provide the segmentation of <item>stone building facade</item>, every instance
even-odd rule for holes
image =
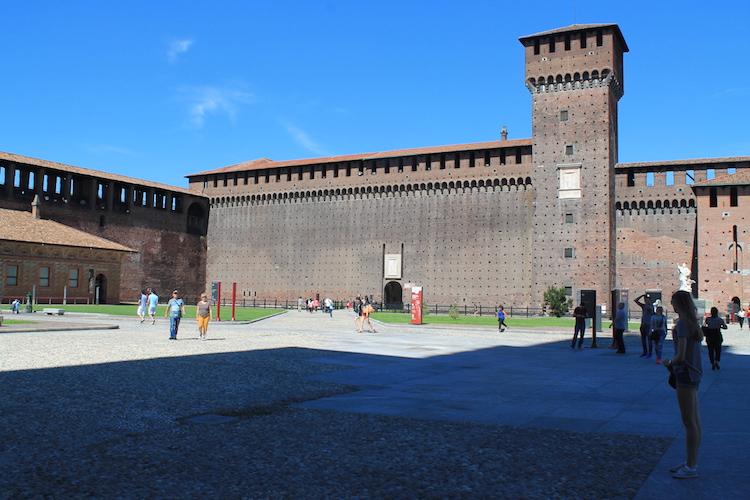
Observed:
[[[23,299],[35,290],[37,303],[106,303],[110,297],[119,298],[121,282],[121,261],[124,256],[133,253],[133,249],[53,221],[38,218],[38,213],[5,209],[0,209],[0,298],[0,302],[9,303],[15,298]]]
[[[532,100],[532,138],[282,162],[262,159],[189,175],[191,188],[209,196],[212,215],[209,225],[207,280],[237,283],[243,295],[285,300],[318,293],[344,299],[361,292],[387,302],[400,302],[411,284],[423,285],[427,302],[499,304],[538,307],[548,286],[564,287],[574,296],[581,290],[595,290],[598,302],[611,309],[612,291],[626,288],[633,296],[648,290],[674,291],[679,286],[677,265],[687,263],[696,279],[704,273],[701,260],[710,259],[708,250],[701,253],[698,235],[712,232],[698,215],[703,182],[749,171],[750,157],[619,164],[618,159],[618,103],[624,92],[624,54],[629,50],[617,24],[577,25],[519,38],[525,50],[525,82]],[[695,292],[717,301],[727,293],[696,282]],[[735,293],[743,301],[750,299],[741,289]]]
[[[179,288],[187,300],[193,300],[205,289],[205,238],[208,221],[208,198],[194,191],[48,161],[0,152],[0,208],[28,211],[35,196],[39,196],[41,217],[120,244],[135,251],[122,257],[118,295],[108,294],[109,302],[134,301],[143,287],[153,287],[160,292]]]

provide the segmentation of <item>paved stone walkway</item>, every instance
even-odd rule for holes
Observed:
[[[607,347],[609,331],[600,334],[599,349],[569,350],[571,332],[511,328],[500,335],[494,328],[393,325],[376,324],[379,333],[355,333],[350,313],[337,311],[331,319],[327,315],[292,312],[250,325],[212,322],[207,343],[198,341],[194,320],[184,319],[179,342],[167,342],[168,322],[159,319],[157,325],[139,324],[137,318],[118,318],[71,314],[59,319],[39,318],[41,331],[45,321],[66,322],[73,330],[66,333],[8,333],[0,362],[0,371],[54,367],[127,360],[296,346],[347,353],[319,359],[325,363],[349,365],[356,368],[313,375],[313,379],[359,386],[359,391],[301,403],[301,407],[341,412],[390,415],[414,418],[673,438],[673,444],[637,494],[636,499],[669,498],[750,498],[750,480],[745,465],[750,457],[750,397],[745,389],[750,375],[750,331],[733,326],[725,333],[725,348],[720,371],[706,370],[699,392],[704,431],[699,463],[701,479],[680,481],[672,479],[666,469],[684,459],[684,434],[673,390],[666,384],[666,370],[651,359],[640,358],[640,339],[633,333],[626,337],[628,355],[617,355]],[[92,335],[83,329],[119,325],[120,329],[101,333],[106,348],[81,351],[75,344],[76,335]],[[666,342],[665,351],[671,358],[672,342]],[[0,334],[10,331],[0,326]]]

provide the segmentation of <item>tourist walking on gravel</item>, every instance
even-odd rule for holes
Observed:
[[[138,306],[137,313],[140,318],[140,322],[144,324],[147,309],[147,305],[148,297],[143,289],[139,297],[138,302]]]
[[[674,478],[698,478],[697,463],[698,453],[702,437],[702,426],[699,409],[699,402],[697,392],[702,376],[702,368],[700,350],[703,334],[696,317],[696,309],[691,296],[689,292],[681,290],[674,293],[672,297],[672,305],[679,318],[673,330],[673,337],[675,349],[675,355],[673,359],[664,360],[663,365],[674,374],[676,394],[683,423],[685,427],[687,458],[684,462],[670,469]]]
[[[706,343],[708,350],[708,354],[709,360],[712,366],[712,370],[716,370],[721,369],[719,365],[723,340],[723,336],[720,330],[728,328],[723,319],[718,316],[718,308],[712,307],[710,311],[710,316],[705,320],[704,329]]]
[[[212,316],[210,302],[205,294],[201,294],[196,309],[196,317],[198,324],[199,336],[200,340],[206,340],[206,335],[210,320]]]
[[[652,358],[652,347],[649,341],[649,335],[651,331],[651,320],[654,310],[651,298],[645,294],[642,294],[633,301],[642,309],[642,314],[640,330],[643,352],[640,357],[645,357]],[[645,298],[645,303],[640,301],[640,300]]]
[[[354,324],[355,322],[355,329],[358,333],[362,331],[362,301],[359,295],[352,301],[353,310],[355,314]]]
[[[657,364],[661,363],[663,349],[663,345],[666,335],[666,318],[663,313],[664,308],[660,306],[656,308],[656,311],[652,318],[650,340],[654,345],[654,349],[657,357],[656,362]]]
[[[738,311],[736,313],[737,320],[740,326],[740,329],[742,329],[745,318],[745,310],[740,306]]]
[[[365,322],[369,325],[370,331],[373,333],[377,333],[373,326],[370,320],[370,313],[374,312],[374,308],[367,297],[362,298],[362,316],[361,323],[360,332],[363,330]]]
[[[148,312],[149,316],[152,321],[152,325],[155,324],[155,316],[159,298],[157,294],[153,290],[149,288],[148,291],[148,296],[147,300],[148,308]]]
[[[500,332],[504,331],[508,328],[505,322],[506,317],[508,317],[504,309],[503,305],[499,305],[498,308],[497,314],[498,324],[499,322],[498,328]]]
[[[180,321],[185,312],[184,301],[179,297],[179,293],[176,289],[172,294],[172,298],[168,302],[165,314],[165,318],[169,317],[170,321],[170,339],[176,340],[178,332]]]

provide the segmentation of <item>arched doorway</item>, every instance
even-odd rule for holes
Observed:
[[[98,274],[95,279],[94,300],[95,304],[107,304],[107,280],[106,276],[102,274]]]
[[[384,292],[384,300],[386,307],[391,306],[402,306],[403,304],[402,294],[403,290],[399,282],[391,281],[386,284]]]
[[[741,308],[741,301],[738,297],[734,296],[731,300],[733,304],[732,312],[733,314],[738,313]]]

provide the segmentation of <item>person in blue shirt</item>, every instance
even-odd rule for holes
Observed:
[[[155,324],[155,318],[156,310],[159,298],[157,294],[153,290],[149,288],[148,291],[147,304],[148,302],[148,312],[149,316],[152,321],[152,325]]]
[[[170,339],[176,340],[181,317],[185,314],[185,308],[184,301],[179,297],[179,293],[176,289],[172,294],[172,298],[168,302],[165,318],[169,316],[170,322]]]
[[[622,354],[626,353],[623,337],[623,333],[627,328],[627,315],[625,309],[625,303],[620,302],[618,306],[618,311],[613,321],[614,333],[614,337],[617,348],[616,353],[620,353]]]
[[[500,332],[504,332],[507,327],[505,320],[507,316],[502,305],[501,305],[499,306],[498,307],[497,316],[499,324],[498,328]]]

